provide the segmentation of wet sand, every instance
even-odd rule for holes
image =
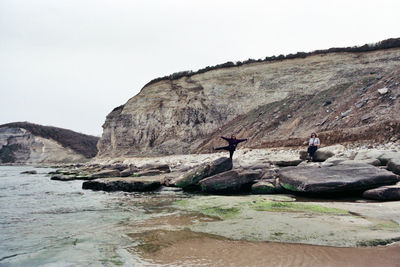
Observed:
[[[170,266],[361,266],[365,267],[370,266],[400,266],[400,244],[396,244],[387,246],[360,248],[344,248],[296,244],[265,242],[258,242],[238,241],[223,239],[215,236],[192,232],[187,230],[185,231],[153,231],[147,235],[147,245],[136,247],[135,250],[140,253],[144,260],[150,264],[158,264]]]

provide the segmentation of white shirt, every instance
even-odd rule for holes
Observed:
[[[309,142],[309,146],[312,145],[317,146],[315,145],[320,145],[320,141],[319,138],[315,137],[317,138],[310,138]]]

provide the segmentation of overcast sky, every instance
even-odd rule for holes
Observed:
[[[106,115],[115,107],[123,104],[137,93],[151,79],[184,70],[193,70],[230,61],[264,58],[268,56],[335,47],[361,45],[400,36],[400,0],[368,0],[304,1],[272,1],[164,0],[0,0],[0,124],[16,121],[24,121],[66,128],[88,134],[101,135]]]

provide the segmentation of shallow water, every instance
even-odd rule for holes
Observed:
[[[132,246],[132,240],[127,238],[126,234],[128,225],[134,225],[154,216],[152,210],[156,210],[165,201],[169,201],[170,196],[179,197],[179,193],[167,192],[159,192],[155,194],[139,194],[95,192],[81,189],[82,181],[71,181],[65,182],[53,181],[45,174],[52,170],[47,168],[18,167],[0,166],[0,266],[44,266],[111,266],[113,262],[117,264],[128,261],[121,256],[126,246]],[[35,175],[19,173],[34,169],[39,173]],[[139,258],[135,259],[135,255],[130,255],[129,262],[140,262]]]
[[[185,230],[184,227],[193,221],[210,220],[195,214],[186,214],[182,211],[177,211],[170,205],[172,201],[191,196],[168,188],[152,193],[113,193],[97,192],[81,189],[82,181],[71,181],[65,182],[53,181],[45,174],[52,169],[41,168],[0,166],[0,266],[155,266],[284,266],[400,266],[400,246],[357,249],[261,242],[234,241]],[[32,175],[19,173],[34,169],[39,173]]]

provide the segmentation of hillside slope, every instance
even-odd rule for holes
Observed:
[[[55,127],[38,125],[26,122],[17,122],[0,125],[0,163],[54,163],[63,162],[65,163],[86,161],[96,155],[97,151],[96,145],[99,138],[92,136],[79,133],[69,130]]]
[[[396,70],[379,76],[374,73],[362,80],[333,87],[314,95],[300,95],[287,98],[283,100],[264,105],[236,118],[207,136],[196,152],[209,152],[217,145],[223,144],[219,137],[223,135],[228,137],[232,132],[249,139],[245,146],[255,148],[285,146],[303,146],[311,132],[317,132],[324,145],[347,142],[364,141],[375,143],[382,143],[400,140],[400,121],[399,117],[400,107],[400,67]]]
[[[329,132],[340,131],[344,126],[357,132],[374,124],[396,119],[392,114],[398,110],[397,81],[397,73],[400,69],[400,47],[366,52],[331,52],[290,59],[258,62],[216,69],[171,79],[160,79],[146,85],[139,94],[130,99],[126,104],[115,109],[107,116],[102,137],[98,143],[99,157],[150,155],[183,154],[207,151],[218,142],[218,135],[229,135],[233,133],[252,138],[244,145],[254,147],[288,145],[299,145],[309,134],[310,130]],[[356,115],[357,106],[376,115],[361,121]],[[382,96],[374,94],[379,86],[390,86],[388,93]],[[351,139],[339,137],[341,134],[332,134],[331,142]],[[341,113],[346,112],[351,106],[352,110],[340,120],[335,116],[342,118]],[[382,109],[392,113],[391,117],[381,113]],[[364,104],[357,103],[364,97]]]

